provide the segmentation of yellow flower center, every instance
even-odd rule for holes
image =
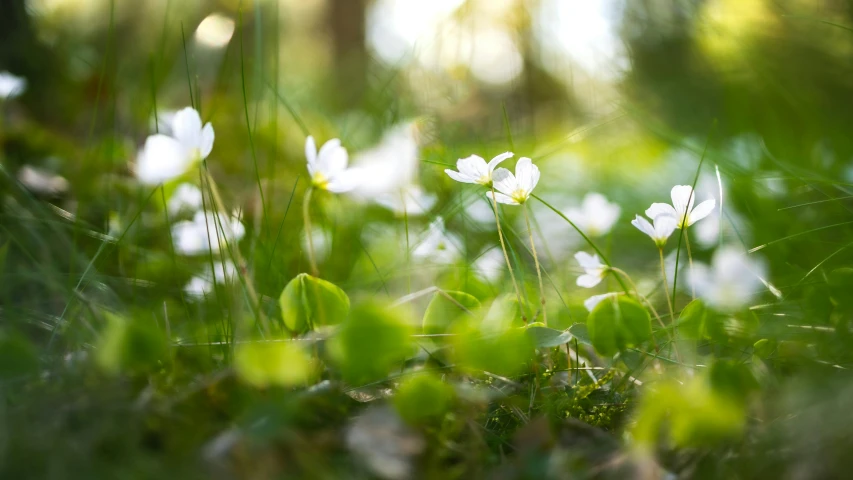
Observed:
[[[523,189],[517,189],[509,196],[518,203],[524,203],[527,199],[529,195],[528,192]]]
[[[312,183],[314,187],[324,190],[328,188],[329,180],[321,172],[315,172],[312,178]]]

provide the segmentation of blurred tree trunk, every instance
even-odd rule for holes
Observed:
[[[358,106],[366,88],[367,62],[368,57],[365,44],[366,16],[366,0],[330,0],[327,22],[333,43],[334,63],[334,69],[337,73],[334,80],[336,94],[333,100],[338,108],[347,109]]]
[[[16,75],[26,78],[28,83],[25,97],[32,113],[40,117],[46,117],[48,121],[58,119],[57,106],[60,102],[61,91],[67,80],[61,64],[54,51],[40,41],[27,11],[26,0],[0,0],[0,71],[7,70]]]

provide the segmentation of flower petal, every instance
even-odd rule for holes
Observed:
[[[586,253],[588,252],[578,251],[574,256],[574,257],[581,267],[587,270],[592,269],[599,269],[604,267],[597,255]]]
[[[538,167],[532,163],[531,158],[523,157],[517,162],[516,169],[517,187],[524,190],[526,192],[530,193],[539,181],[540,175]]]
[[[671,205],[663,203],[653,203],[645,212],[646,216],[651,219],[655,219],[657,217],[661,215],[667,215],[671,216],[676,219],[680,216]]]
[[[473,179],[468,176],[455,171],[449,169],[445,169],[445,173],[449,176],[454,180],[463,183],[476,183],[475,179]]]
[[[653,239],[655,239],[656,235],[654,228],[650,222],[646,219],[640,216],[641,215],[636,215],[634,220],[631,221],[631,224],[644,233]]]
[[[686,185],[677,185],[672,188],[671,193],[672,205],[677,213],[676,217],[679,219],[679,223],[681,223],[681,217],[684,217],[685,213],[689,212],[692,208],[695,198],[692,186]]]
[[[321,161],[323,156],[329,154],[327,153],[341,146],[341,142],[338,138],[333,138],[324,143],[320,149],[318,153],[318,158],[317,156],[318,161]]]
[[[709,215],[714,209],[716,204],[715,199],[710,199],[702,202],[698,205],[689,213],[688,218],[688,226],[689,226],[702,219]]]
[[[585,274],[578,277],[576,283],[579,286],[585,288],[591,288],[596,286],[602,281],[602,277],[598,275]]]
[[[357,187],[363,177],[363,170],[356,168],[351,168],[337,173],[329,179],[326,190],[333,193],[341,193],[350,191]]]
[[[608,298],[616,297],[619,293],[611,292],[606,294],[595,295],[590,297],[584,301],[584,305],[591,313],[593,309],[602,301]]]
[[[191,161],[186,155],[182,145],[179,141],[169,136],[157,134],[148,137],[143,148],[140,152],[137,159],[136,174],[140,181],[148,185],[155,185],[182,175],[190,168]]]
[[[511,197],[502,193],[496,192],[495,191],[494,196],[495,201],[499,203],[513,205],[519,205],[519,203]],[[488,193],[491,195],[491,192]]]
[[[518,187],[518,183],[515,176],[508,170],[504,168],[498,168],[492,173],[493,185],[496,190],[506,195],[512,195]]]
[[[200,142],[201,142],[199,147],[200,151],[201,158],[205,159],[208,157],[212,150],[215,138],[214,130],[211,123],[207,123],[202,130],[201,135]]]
[[[186,107],[176,113],[172,121],[172,136],[181,143],[184,148],[188,150],[201,150],[202,124],[199,114],[193,107]]]
[[[471,155],[471,156],[457,160],[457,168],[459,172],[476,180],[482,177],[489,175],[490,170],[483,158],[476,155]]]
[[[305,154],[308,164],[310,165],[315,163],[317,158],[317,151],[315,142],[312,136],[309,135],[306,139],[305,146]]]
[[[655,218],[654,223],[654,234],[653,238],[657,241],[663,241],[669,238],[677,227],[676,219],[667,215],[662,215]]]
[[[499,164],[508,159],[514,156],[514,153],[510,152],[505,152],[498,155],[493,158],[488,164],[488,170],[493,171]]]

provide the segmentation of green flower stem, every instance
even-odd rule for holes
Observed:
[[[534,194],[530,194],[531,197],[536,199],[554,212],[572,226],[582,237],[590,247],[594,250],[605,265],[612,268],[612,265],[606,256],[592,241],[584,232],[561,212],[557,209],[541,198]],[[626,294],[630,293],[628,288],[620,276],[615,276],[622,289]]]
[[[531,249],[533,255],[538,278],[540,295],[541,306],[543,315],[543,322],[546,326],[548,325],[547,318],[547,314],[545,292],[541,273],[541,269],[536,250],[527,204],[525,202],[522,206],[530,239]]]
[[[516,292],[519,310],[522,314],[522,319],[526,324],[527,318],[524,312],[524,307],[520,290],[516,280],[514,274],[510,260],[507,251],[498,213],[498,205],[495,198],[495,192],[493,184],[491,187],[493,207],[497,229],[502,250],[508,269],[515,292]]]
[[[665,269],[665,264],[663,252],[663,248],[659,248],[659,255],[661,267],[661,271],[663,279],[663,283],[666,297],[666,301],[671,317],[671,323],[675,322],[674,310],[669,292],[668,285],[667,277]]]
[[[685,226],[684,232],[684,236],[685,242],[688,258],[688,266],[691,277],[693,274],[693,263],[691,250],[687,228]],[[692,281],[689,281],[691,288],[691,294],[693,299],[697,298],[696,297],[695,288]]]
[[[308,256],[312,274],[315,277],[319,277],[319,271],[316,263],[312,232],[312,226],[310,218],[310,203],[314,186],[307,187],[303,202],[303,217],[305,233],[307,237],[308,249]]]
[[[653,314],[660,324],[662,328],[666,328],[665,324],[664,324],[662,319],[648,298],[640,294],[638,289],[633,281],[627,273],[627,272],[615,267],[610,267],[610,270],[619,275],[623,276],[627,280],[631,287],[634,292],[635,296],[642,301],[649,307]]]
[[[254,288],[252,280],[249,274],[247,264],[240,251],[238,246],[232,249],[229,249],[238,268],[238,271],[242,278],[249,300],[253,303],[252,307],[258,317],[264,326],[268,328],[266,319],[260,308],[261,303],[258,295]],[[222,199],[215,181],[205,165],[203,169],[216,210],[226,215],[229,214]],[[213,228],[223,228],[220,225]]]

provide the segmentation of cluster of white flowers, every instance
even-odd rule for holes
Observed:
[[[431,210],[436,197],[425,192],[416,181],[418,162],[417,122],[409,122],[390,129],[378,145],[357,155],[356,167],[349,167],[349,154],[339,139],[328,139],[318,151],[313,136],[306,138],[305,153],[312,188],[333,193],[350,193],[354,198],[371,200],[398,213],[419,215]],[[160,133],[149,136],[138,156],[136,174],[143,184],[156,185],[181,177],[211,153],[215,133],[210,122],[203,125],[199,113],[191,107],[163,116],[157,126]],[[220,251],[225,245],[238,242],[246,233],[237,213],[231,216],[204,211],[202,192],[195,185],[184,183],[175,188],[167,206],[170,215],[178,216],[193,212],[192,219],[176,222],[172,227],[175,253],[191,256]],[[731,249],[722,249],[714,256],[713,267],[699,265],[691,272],[690,283],[708,304],[721,310],[732,310],[747,304],[762,281],[763,265]],[[528,201],[540,179],[540,171],[530,158],[520,157],[513,172],[498,166],[515,155],[505,151],[488,161],[477,155],[459,159],[456,164],[457,170],[446,169],[447,176],[459,182],[484,186],[495,203],[520,206]],[[661,252],[675,229],[686,229],[711,214],[716,206],[715,198],[707,199],[694,207],[694,189],[688,185],[677,185],[671,189],[672,204],[654,203],[645,211],[645,217],[637,215],[630,223],[650,237]],[[568,208],[565,214],[586,236],[595,237],[609,233],[621,214],[620,207],[599,193],[589,192],[578,207]],[[441,264],[455,261],[460,255],[459,238],[446,230],[442,217],[436,217],[413,250],[414,258]],[[584,288],[594,288],[614,269],[595,254],[576,252],[575,258],[584,271],[577,279],[577,285]],[[212,271],[194,278],[185,290],[194,294],[210,292],[214,283],[235,275],[236,269],[231,262],[217,262]],[[499,251],[489,250],[478,266],[492,273],[482,275],[494,279],[502,270]],[[24,88],[0,73],[0,86],[8,97]],[[602,300],[618,294],[606,293],[590,297],[584,304],[590,311]]]
[[[159,185],[182,177],[210,155],[213,147],[215,136],[211,122],[203,125],[199,112],[190,106],[181,110],[164,114],[155,124],[159,132],[149,136],[137,157],[136,174],[141,183],[148,185]],[[192,214],[191,219],[177,221],[170,227],[175,253],[187,256],[195,256],[219,253],[226,245],[238,242],[245,234],[245,228],[239,218],[239,213],[228,215],[221,212],[211,212],[204,209],[203,194],[199,187],[190,183],[183,183],[175,187],[166,205],[167,211],[172,218]],[[214,261],[213,270],[193,277],[184,289],[186,293],[193,296],[202,296],[212,291],[214,283],[223,283],[236,277],[237,268],[231,260]]]

